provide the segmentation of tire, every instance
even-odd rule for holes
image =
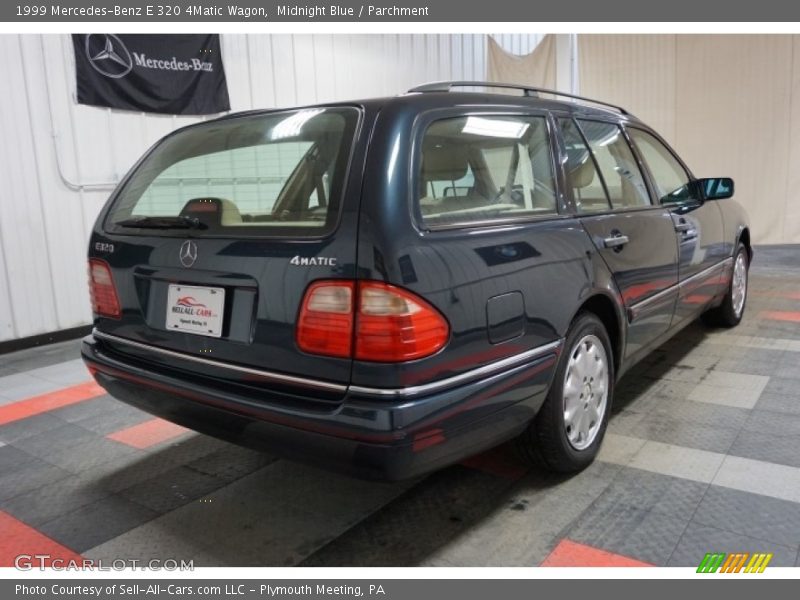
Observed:
[[[614,365],[612,349],[608,334],[603,324],[593,313],[581,312],[575,319],[569,329],[556,369],[553,382],[545,402],[531,425],[518,439],[518,446],[524,457],[552,471],[567,473],[577,472],[591,464],[599,450],[609,420],[614,384]],[[573,414],[570,418],[567,408],[568,404]]]
[[[744,244],[739,243],[734,258],[734,266],[728,290],[720,306],[713,308],[703,314],[703,320],[706,324],[732,328],[741,322],[746,304],[749,276],[749,254]]]

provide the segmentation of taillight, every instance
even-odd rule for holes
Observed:
[[[356,321],[355,344],[355,358],[366,361],[397,362],[419,359],[433,354],[445,345],[449,337],[449,325],[442,315],[429,304],[417,296],[403,289],[383,283],[366,281],[359,283],[359,303]]]
[[[89,259],[88,267],[89,273],[89,284],[90,294],[93,312],[101,316],[118,319],[121,315],[121,311],[119,302],[111,271],[109,266],[105,261],[98,259]]]
[[[354,281],[320,281],[313,284],[306,291],[296,330],[296,340],[300,349],[309,353],[340,357],[350,357],[352,341]]]
[[[355,282],[343,280],[317,281],[309,287],[304,297],[296,332],[297,345],[304,351],[315,354],[340,357],[354,357],[360,360],[379,362],[399,362],[417,359],[432,355],[447,343],[450,331],[447,321],[435,308],[411,292],[391,285],[371,281]]]

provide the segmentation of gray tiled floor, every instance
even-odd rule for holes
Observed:
[[[52,413],[42,413],[25,419],[9,423],[0,427],[0,440],[8,444],[13,444],[21,441],[27,438],[33,437],[65,425],[65,421],[60,419]]]
[[[73,360],[79,355],[80,341],[76,339],[64,342],[37,347],[3,355],[2,368],[17,373],[30,371],[38,368],[56,365]]]
[[[50,381],[25,373],[15,373],[13,374],[4,376],[0,382],[0,406],[9,404],[16,401],[51,392],[64,387],[60,384]]]
[[[488,460],[457,465],[418,480],[391,485],[362,482],[320,471],[192,433],[141,450],[105,437],[152,418],[105,395],[0,426],[0,509],[75,551],[94,558],[194,558],[197,565],[398,565],[539,565],[563,538],[659,565],[696,566],[706,552],[774,552],[773,566],[800,564],[800,323],[771,321],[758,316],[762,310],[800,311],[800,301],[785,297],[800,288],[800,267],[776,258],[777,267],[761,266],[769,253],[759,250],[751,276],[751,295],[745,320],[734,330],[710,329],[696,322],[651,354],[618,384],[612,419],[599,460],[577,476],[554,476],[523,464],[506,447]],[[0,362],[0,407],[89,380],[77,357],[78,341],[3,356]]]
[[[800,504],[785,501],[751,493],[711,486],[698,507],[693,517],[694,522],[724,530],[794,548],[800,547]]]
[[[761,432],[745,430],[740,432],[729,450],[730,454],[766,462],[787,465],[800,469],[800,436],[788,435],[782,436]]]
[[[605,491],[596,500],[596,505],[607,506],[623,505],[646,511],[650,511],[684,519],[693,514],[699,505],[708,488],[708,484],[663,475],[633,468],[627,468],[622,470]]]
[[[2,360],[3,369],[0,373],[0,406],[19,400],[55,391],[64,387],[80,383],[88,379],[88,373],[78,357],[79,341],[71,341],[53,345],[31,349],[11,354],[3,355]]]
[[[84,552],[106,541],[110,538],[114,538],[157,517],[158,513],[137,503],[114,495],[103,497],[83,505],[70,512],[58,516],[38,526],[38,530],[52,539],[68,546],[77,552]]]
[[[646,510],[621,503],[601,503],[597,502],[587,509],[567,532],[567,537],[571,540],[586,544],[596,548],[601,548],[656,565],[665,565],[681,538],[688,524],[688,520],[683,516],[675,516],[651,510]]]
[[[16,495],[0,503],[0,508],[26,523],[35,527],[71,512],[78,508],[107,496],[105,492],[98,488],[90,477],[73,476],[56,478],[35,489]]]

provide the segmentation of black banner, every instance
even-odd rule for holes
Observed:
[[[72,34],[75,53],[78,103],[128,110],[170,114],[195,115],[216,113],[229,110],[230,105],[218,34],[194,35]]]

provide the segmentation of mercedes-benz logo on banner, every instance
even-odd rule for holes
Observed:
[[[129,51],[117,35],[111,34],[86,34],[85,47],[86,56],[91,66],[102,75],[112,78],[121,78],[128,74],[133,68],[133,60]]]
[[[181,264],[185,267],[190,268],[195,262],[198,255],[197,245],[192,240],[187,240],[180,246],[179,256]]]

